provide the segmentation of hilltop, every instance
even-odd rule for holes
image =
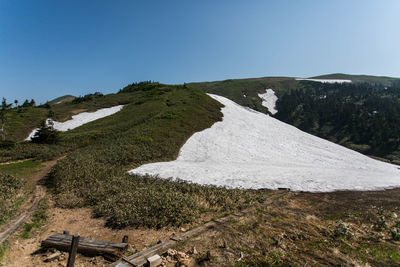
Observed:
[[[75,96],[69,95],[63,95],[65,96],[61,96],[54,99],[48,102],[48,104],[52,105],[55,104],[60,104],[66,102],[70,102],[76,98]]]

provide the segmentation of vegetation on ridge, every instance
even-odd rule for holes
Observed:
[[[210,186],[202,186],[181,181],[173,182],[161,179],[127,174],[128,170],[149,162],[168,161],[176,158],[181,147],[192,134],[210,127],[214,123],[222,119],[221,104],[205,94],[201,90],[185,86],[174,86],[149,83],[133,84],[112,96],[99,96],[79,103],[80,108],[94,105],[94,101],[103,101],[108,98],[131,100],[120,112],[92,122],[64,133],[60,133],[56,144],[20,143],[8,148],[0,149],[0,158],[7,159],[15,158],[17,154],[22,158],[49,159],[67,152],[70,154],[58,162],[51,172],[49,184],[55,194],[57,205],[65,208],[86,207],[93,207],[95,215],[107,218],[108,225],[114,227],[123,227],[128,225],[153,227],[157,228],[170,225],[176,226],[191,222],[203,212],[212,211],[233,211],[263,201],[264,196],[256,191],[232,190]],[[57,108],[75,106],[72,102],[52,106],[56,116],[62,114]]]

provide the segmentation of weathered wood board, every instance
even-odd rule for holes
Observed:
[[[113,242],[80,237],[78,248],[78,253],[90,256],[100,255],[104,255],[114,258],[118,258],[122,253],[124,251],[128,249],[128,243],[123,243]],[[59,250],[68,252],[71,246],[72,235],[62,234],[54,234],[41,242],[42,247],[47,248],[55,248]]]

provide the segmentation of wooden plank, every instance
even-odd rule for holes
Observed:
[[[121,243],[106,241],[99,240],[81,237],[78,246],[77,251],[82,254],[85,254],[90,256],[95,255],[106,255],[115,256],[114,258],[121,255],[128,247],[128,243]],[[71,245],[72,239],[72,235],[59,234],[55,234],[42,241],[42,247],[53,248],[63,251],[69,251]]]
[[[146,264],[147,260],[146,258],[152,256],[156,254],[162,255],[170,248],[175,246],[179,242],[190,238],[200,234],[211,229],[215,228],[228,222],[233,219],[245,216],[255,211],[258,206],[254,206],[242,211],[238,212],[219,219],[215,219],[205,224],[182,234],[180,236],[174,237],[164,242],[147,249],[140,252],[124,258],[121,260],[108,265],[108,267],[123,267],[142,266]],[[277,199],[286,194],[286,192],[280,192],[275,194],[262,204],[267,205],[276,199]]]

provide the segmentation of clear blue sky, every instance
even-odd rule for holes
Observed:
[[[246,1],[242,0],[160,1],[111,0],[107,1],[95,0],[26,0],[0,0],[0,97],[5,96],[8,100],[31,98],[41,102],[66,94],[80,95],[96,91],[105,93],[114,92],[128,83],[144,80],[153,80],[166,83],[179,83],[195,81],[220,80],[230,78],[273,76],[277,75],[302,77],[339,72],[357,74],[400,76],[400,0],[337,0],[333,1],[307,0]]]

